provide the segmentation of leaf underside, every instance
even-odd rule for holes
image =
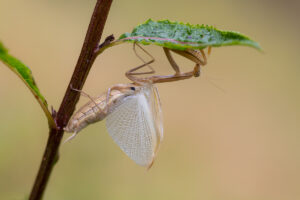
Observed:
[[[8,53],[8,51],[0,41],[0,60],[14,72],[15,72],[30,90],[37,100],[41,106],[45,113],[48,119],[50,125],[53,125],[53,119],[48,109],[48,106],[46,101],[42,94],[40,92],[35,82],[30,69],[24,64],[19,60]]]
[[[121,42],[135,42],[146,45],[153,44],[171,49],[181,50],[190,49],[202,49],[208,46],[216,47],[234,45],[240,45],[249,46],[261,50],[261,48],[258,43],[241,34],[237,32],[229,31],[222,31],[215,28],[211,26],[203,25],[196,25],[186,24],[178,22],[172,22],[168,20],[154,21],[150,19],[144,23],[135,27],[131,33],[125,33],[121,35],[118,41]]]

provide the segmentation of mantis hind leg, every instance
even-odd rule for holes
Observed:
[[[139,78],[135,77],[137,75],[154,74],[155,72],[155,71],[150,64],[154,62],[155,60],[153,56],[138,44],[136,43],[134,43],[133,48],[134,52],[136,55],[144,64],[141,65],[130,70],[125,73],[126,77],[134,82],[139,82]],[[135,48],[135,46],[137,46],[145,53],[151,58],[151,60],[147,62],[138,54]],[[135,72],[138,70],[145,67],[147,67],[151,70],[150,71],[144,72]]]
[[[145,64],[147,65],[140,67],[136,67],[134,71],[132,68],[132,72],[142,68],[146,66],[148,66],[150,70],[151,71],[146,72],[142,72],[138,73],[137,72],[133,73],[131,73],[132,75],[147,74],[151,74],[155,73],[155,71],[150,64],[154,62],[155,60],[153,56],[141,46],[139,44],[135,43],[134,42],[133,48],[135,55]],[[146,54],[151,58],[151,60],[147,62],[137,53],[135,46],[137,46]],[[147,63],[149,64],[146,64]]]

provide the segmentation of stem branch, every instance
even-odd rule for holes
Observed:
[[[97,0],[97,2],[92,16],[90,22],[79,58],[74,71],[71,79],[66,91],[62,102],[58,111],[56,115],[55,121],[57,125],[57,128],[51,128],[49,132],[49,136],[42,160],[40,167],[31,192],[29,199],[32,200],[40,200],[42,197],[54,165],[58,159],[58,151],[64,132],[62,127],[65,127],[74,111],[77,103],[81,94],[70,89],[70,85],[77,89],[82,89],[88,74],[94,62],[97,55],[96,51],[102,35],[106,20],[111,6],[112,0]]]

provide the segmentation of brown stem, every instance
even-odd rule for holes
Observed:
[[[48,140],[42,160],[37,176],[30,195],[30,200],[40,200],[42,197],[54,165],[58,158],[58,151],[63,135],[64,131],[63,130],[74,111],[80,96],[80,93],[74,91],[70,89],[70,85],[77,89],[82,89],[88,74],[94,61],[97,56],[96,50],[98,49],[98,45],[101,38],[105,23],[111,6],[112,0],[97,0],[97,2],[92,16],[90,22],[82,49],[77,63],[71,79],[60,107],[56,115],[55,120],[58,128],[56,129],[54,128],[50,130]]]

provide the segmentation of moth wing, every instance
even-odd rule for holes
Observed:
[[[106,119],[106,123],[107,129],[109,134],[115,142],[125,153],[129,157],[138,164],[144,166],[151,166],[156,152],[159,141],[157,135],[157,130],[155,122],[153,119],[153,114],[152,107],[146,94],[142,92],[127,97],[122,100],[122,102],[117,105],[113,112],[108,115]]]
[[[151,106],[153,114],[155,124],[155,128],[156,127],[160,143],[163,139],[163,116],[162,112],[160,99],[159,94],[157,88],[153,85],[151,89],[153,91],[149,94],[151,95],[150,101],[149,103],[153,106]]]

